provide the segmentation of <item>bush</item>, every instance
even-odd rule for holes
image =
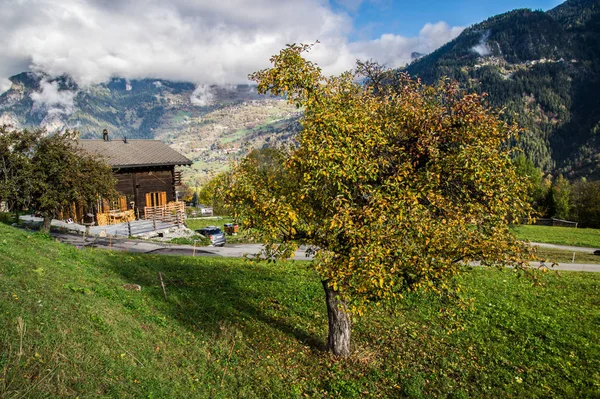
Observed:
[[[17,222],[18,220],[18,216],[16,213],[12,212],[0,212],[0,223],[2,223],[10,225]]]

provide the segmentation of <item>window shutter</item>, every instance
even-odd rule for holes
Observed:
[[[160,192],[159,195],[160,195],[159,204],[160,205],[166,205],[167,201],[166,192]]]
[[[126,196],[120,196],[119,198],[119,202],[120,210],[123,211],[127,210],[127,200]]]
[[[146,193],[145,198],[146,196],[146,205],[147,207],[151,207],[152,206],[152,202],[151,193]]]

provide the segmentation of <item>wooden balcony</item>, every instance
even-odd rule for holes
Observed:
[[[181,186],[182,184],[182,173],[179,171],[175,171],[173,175],[173,182],[174,186]]]

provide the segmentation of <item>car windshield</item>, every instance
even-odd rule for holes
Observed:
[[[205,231],[204,229],[204,234],[211,235],[223,234],[222,233],[220,229],[206,229]]]

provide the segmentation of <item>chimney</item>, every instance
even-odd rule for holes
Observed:
[[[107,129],[104,129],[103,132],[103,140],[105,141],[109,141],[109,137]]]

